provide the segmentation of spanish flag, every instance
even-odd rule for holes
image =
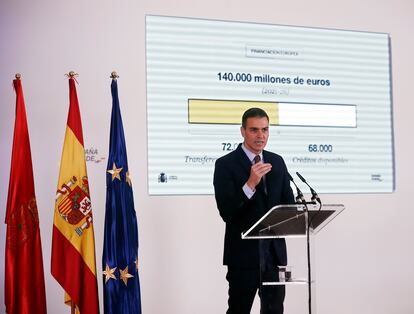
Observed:
[[[76,305],[79,314],[92,314],[99,313],[99,308],[95,259],[95,248],[92,212],[85,158],[81,119],[73,71],[69,75],[69,85],[70,103],[65,138],[63,147],[58,185],[56,194],[52,242],[51,273],[63,288],[65,292],[65,303],[72,306]]]
[[[16,73],[16,78],[13,82],[16,93],[16,113],[13,144],[9,186],[5,221],[7,225],[5,259],[5,299],[6,313],[15,314],[46,313],[46,302],[42,252],[39,225],[39,218],[36,202],[30,145],[22,86],[20,76]]]

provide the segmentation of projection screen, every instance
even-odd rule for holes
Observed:
[[[267,149],[282,155],[292,175],[298,170],[319,193],[374,193],[394,191],[394,175],[390,35],[379,33],[211,20],[160,16],[146,16],[147,101],[148,189],[150,195],[213,194],[212,180],[215,160],[235,149],[242,140],[240,133],[241,114],[249,107],[264,108],[270,117],[270,135]]]

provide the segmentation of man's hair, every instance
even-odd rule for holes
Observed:
[[[251,108],[247,110],[246,110],[243,115],[242,118],[242,127],[245,128],[246,128],[247,120],[249,118],[257,117],[262,118],[267,118],[268,122],[269,120],[269,118],[267,114],[263,109],[257,108]]]

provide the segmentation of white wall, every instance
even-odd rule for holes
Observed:
[[[221,265],[224,225],[218,215],[213,196],[150,197],[147,193],[145,54],[145,14],[157,14],[369,31],[391,33],[392,43],[396,185],[396,193],[376,195],[323,195],[325,202],[343,202],[348,208],[318,236],[316,263],[318,313],[409,314],[414,312],[412,291],[414,256],[412,241],[414,230],[414,214],[410,200],[410,182],[413,175],[411,164],[413,149],[411,117],[414,113],[412,97],[414,2],[407,0],[330,0],[299,1],[259,0],[254,1],[226,0],[197,1],[191,0],[162,1],[158,0],[120,1],[98,0],[46,1],[1,0],[0,5],[0,170],[0,219],[4,222],[14,119],[15,97],[11,82],[16,72],[21,72],[26,102],[44,257],[48,308],[49,313],[65,313],[70,310],[62,303],[63,291],[50,274],[50,254],[54,199],[68,108],[68,84],[64,74],[73,69],[80,74],[78,90],[84,129],[85,148],[98,148],[98,157],[107,157],[111,103],[109,74],[114,68],[120,75],[119,90],[129,156],[130,170],[133,176],[135,201],[139,221],[142,299],[144,313],[177,313],[182,314],[205,313],[225,313],[227,286],[224,278],[225,270]],[[88,164],[92,200],[94,207],[97,265],[101,263],[105,192],[105,162]],[[288,289],[287,314],[303,314],[302,302],[306,302],[303,288],[293,287]],[[4,245],[5,225],[0,223],[0,312],[4,313]],[[100,294],[102,307],[101,275],[99,275]]]

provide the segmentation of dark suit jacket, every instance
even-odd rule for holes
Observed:
[[[241,233],[249,228],[272,207],[281,204],[294,204],[294,198],[287,172],[287,168],[281,156],[267,151],[263,151],[263,161],[272,164],[272,169],[265,177],[267,195],[259,184],[256,188],[256,191],[252,198],[248,199],[242,188],[249,178],[251,163],[240,144],[236,150],[218,159],[215,164],[214,181],[215,196],[219,212],[226,224],[223,265],[242,268],[259,267],[259,240],[241,240]],[[271,242],[273,256],[271,260],[272,265],[286,265],[287,261],[285,240],[281,239],[265,240]]]

